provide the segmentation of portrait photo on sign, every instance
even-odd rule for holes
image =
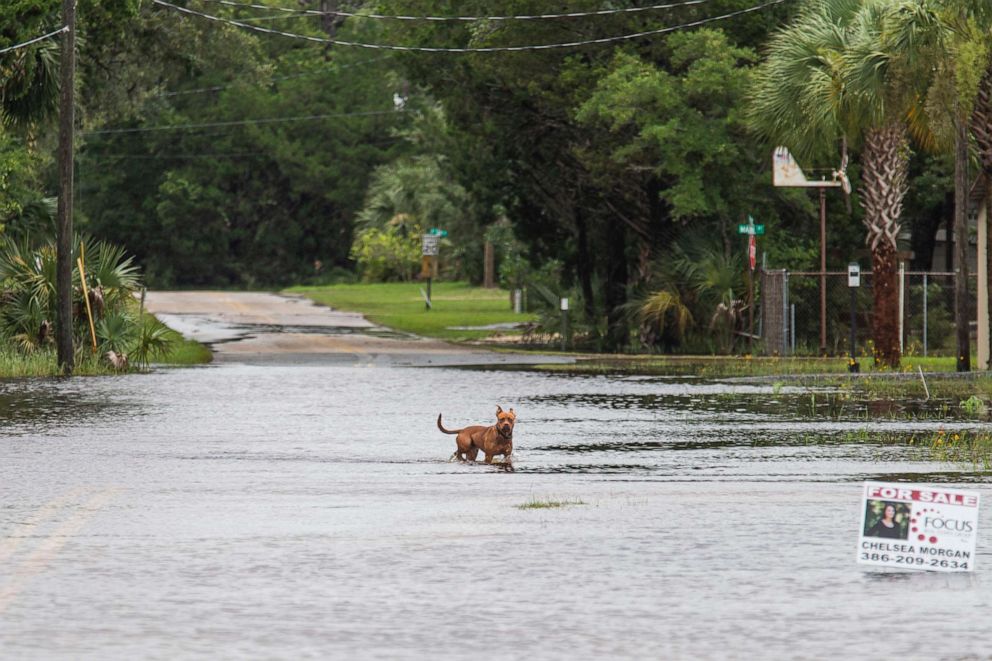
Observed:
[[[911,505],[907,503],[894,502],[883,500],[868,500],[866,506],[864,536],[894,539],[906,540],[908,536],[909,523],[911,511]]]

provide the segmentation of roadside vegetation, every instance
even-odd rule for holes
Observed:
[[[319,20],[301,12],[279,36],[246,28],[287,3],[276,0],[211,5],[206,18],[147,2],[80,3],[77,167],[86,192],[78,195],[77,228],[129,251],[151,287],[271,288],[359,281],[405,285],[413,294],[372,290],[371,301],[338,285],[311,294],[403,331],[456,340],[479,340],[487,333],[453,328],[510,322],[508,291],[525,290],[529,341],[547,347],[560,345],[561,297],[570,300],[567,344],[572,350],[608,354],[731,355],[764,350],[747,337],[761,334],[762,269],[799,272],[787,299],[799,309],[791,337],[800,350],[819,355],[818,289],[807,274],[820,266],[817,192],[769,185],[773,149],[787,146],[812,178],[830,178],[826,246],[829,271],[858,260],[874,284],[860,293],[859,326],[874,340],[861,369],[876,361],[895,371],[921,362],[899,348],[898,262],[911,252],[910,271],[961,271],[953,285],[934,282],[927,351],[955,356],[958,371],[970,369],[966,242],[941,246],[937,234],[966,236],[967,192],[992,173],[992,4],[973,0],[810,0],[762,4],[741,0],[645,7],[631,1],[578,3],[569,20],[487,21],[482,16],[532,14],[542,3],[496,0],[439,3],[422,0],[349,0],[346,12]],[[60,22],[58,2],[24,0],[0,5],[0,235],[24,235],[53,205],[59,53],[57,39],[33,40]],[[435,229],[441,237],[433,313],[418,315],[422,235]],[[836,355],[847,339],[846,290],[830,294],[827,348]],[[488,276],[500,287],[491,311],[444,299]],[[747,241],[738,228],[750,215],[767,230],[757,240],[755,270],[748,268]],[[411,51],[398,55],[315,43],[329,38]],[[455,15],[479,20],[395,21],[381,17]],[[131,362],[147,363],[141,340],[127,351]],[[813,364],[809,370],[844,371],[843,360]],[[782,361],[757,371],[805,366]],[[546,46],[588,41],[581,50]],[[39,339],[20,332],[22,349]]]
[[[82,237],[75,242],[73,277],[73,337],[79,374],[101,374],[146,370],[152,362],[174,362],[185,364],[209,360],[206,349],[195,343],[188,342],[145,311],[136,296],[142,285],[137,268],[121,247],[102,241]],[[52,242],[25,234],[17,240],[12,236],[0,236],[0,376],[47,376],[59,373],[54,347],[56,323],[56,252]]]
[[[342,310],[360,312],[374,323],[402,332],[451,341],[468,341],[489,337],[497,331],[477,328],[484,326],[526,324],[534,321],[535,316],[531,314],[515,314],[512,310],[508,291],[475,287],[463,282],[442,282],[432,284],[432,309],[427,310],[425,302],[426,283],[409,282],[403,283],[352,284],[310,287],[295,287],[286,291],[306,295],[318,303]],[[497,332],[509,335],[519,335],[522,331],[511,328]]]

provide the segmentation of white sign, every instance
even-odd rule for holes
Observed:
[[[439,244],[440,236],[429,234],[424,234],[422,237],[422,256],[437,256],[439,253]]]
[[[861,528],[857,553],[857,562],[870,565],[921,570],[950,572],[974,570],[980,496],[978,492],[918,484],[866,482],[863,495]]]
[[[560,310],[563,311],[568,311],[569,309],[569,302],[568,298],[561,298],[560,301]]]
[[[860,265],[856,263],[850,263],[848,267],[848,287],[860,287]]]
[[[773,151],[773,185],[777,187],[841,187],[842,183],[838,181],[811,181],[807,179],[804,173],[787,148],[780,146]]]

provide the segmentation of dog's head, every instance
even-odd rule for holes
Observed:
[[[497,422],[496,426],[499,433],[506,438],[511,438],[516,416],[514,411],[511,407],[509,411],[505,411],[499,406],[497,406]]]

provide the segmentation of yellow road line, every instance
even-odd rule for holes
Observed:
[[[83,487],[76,487],[65,494],[50,501],[40,508],[20,526],[16,528],[17,536],[9,536],[0,540],[0,565],[13,555],[23,542],[32,532],[49,519],[62,507],[90,489]]]
[[[71,517],[59,526],[14,570],[10,582],[0,589],[0,613],[3,613],[12,600],[18,595],[31,578],[42,572],[48,564],[71,538],[78,534],[91,516],[113,498],[117,490],[109,489],[98,493],[85,502]]]

